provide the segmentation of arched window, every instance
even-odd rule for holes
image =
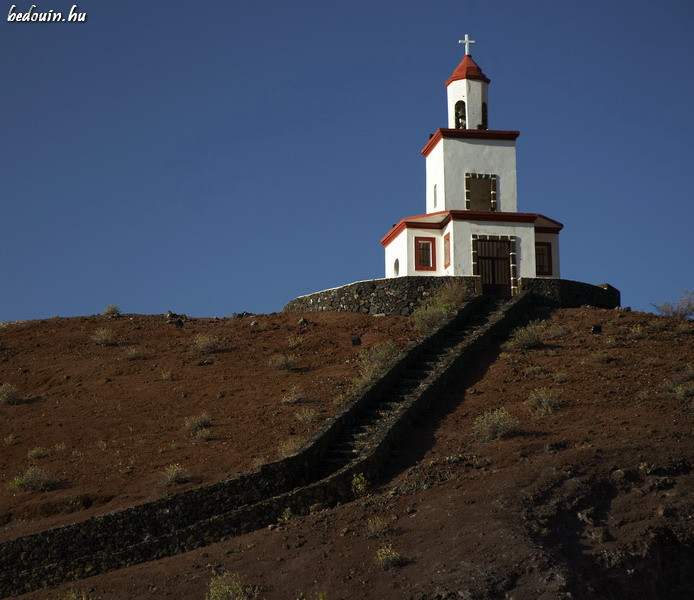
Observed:
[[[399,259],[395,259],[394,264],[394,274],[396,277],[399,276]]]
[[[466,110],[465,101],[461,100],[455,103],[455,129],[466,129]]]
[[[481,128],[487,131],[488,127],[488,112],[487,103],[483,101],[482,106],[482,119]]]

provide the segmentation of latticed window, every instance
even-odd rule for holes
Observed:
[[[486,130],[488,129],[488,112],[487,103],[483,101],[482,106],[482,118],[481,129]]]
[[[436,270],[435,245],[435,239],[428,237],[415,237],[415,270]]]

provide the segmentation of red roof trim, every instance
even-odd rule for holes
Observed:
[[[555,227],[534,227],[536,233],[559,233],[564,224],[537,213],[484,212],[480,211],[453,210],[406,217],[398,223],[379,241],[385,248],[406,229],[410,228],[423,229],[443,229],[451,220],[468,221],[518,222],[533,223],[541,218],[555,224]],[[438,222],[418,222],[418,219],[435,215],[440,215],[444,217]]]
[[[467,139],[478,139],[515,141],[520,134],[520,131],[502,130],[490,130],[456,129],[440,128],[434,134],[421,152],[424,156],[428,155],[442,138]]]
[[[490,79],[486,77],[479,66],[475,62],[469,54],[466,54],[461,61],[445,84],[447,86],[454,81],[464,79],[470,79],[483,81],[489,83]]]

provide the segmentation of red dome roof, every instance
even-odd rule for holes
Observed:
[[[484,74],[479,66],[474,61],[471,56],[472,55],[466,54],[451,76],[446,82],[447,85],[454,81],[464,79],[471,79],[483,81],[489,83],[490,81]]]

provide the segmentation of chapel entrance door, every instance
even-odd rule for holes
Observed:
[[[483,294],[495,297],[506,298],[511,296],[510,248],[510,241],[498,240],[477,240],[477,254]]]

